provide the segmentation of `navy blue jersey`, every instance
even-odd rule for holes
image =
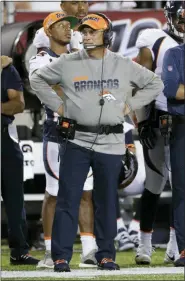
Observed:
[[[133,130],[129,130],[126,134],[125,132],[125,144],[134,144],[133,136],[132,131]]]
[[[9,101],[8,93],[8,89],[13,89],[19,91],[23,91],[23,86],[22,81],[18,72],[17,71],[14,66],[10,65],[5,68],[3,68],[1,75],[1,102],[4,103]],[[2,126],[4,126],[12,123],[14,119],[14,116],[4,115],[6,114],[1,114],[1,122]]]
[[[174,115],[185,115],[185,100],[176,100],[176,94],[180,84],[181,84],[185,85],[185,44],[169,49],[165,54],[163,63],[162,78],[162,79],[164,83],[164,94],[167,98],[168,104],[168,112]]]

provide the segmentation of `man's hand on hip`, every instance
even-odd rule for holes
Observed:
[[[57,112],[59,116],[63,116],[63,105],[62,105],[58,108]]]
[[[125,117],[127,115],[131,112],[131,110],[130,108],[126,103],[123,111]]]

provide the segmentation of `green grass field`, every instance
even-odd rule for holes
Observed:
[[[116,261],[120,265],[121,269],[128,271],[131,267],[130,273],[125,274],[117,272],[115,273],[119,274],[111,276],[109,272],[106,274],[101,271],[93,270],[94,275],[97,272],[103,276],[91,276],[92,270],[90,269],[81,269],[80,273],[89,272],[89,274],[85,277],[81,277],[76,274],[77,268],[79,273],[78,265],[80,260],[80,252],[75,252],[81,250],[81,244],[75,244],[74,249],[75,251],[72,260],[70,264],[73,277],[69,278],[71,273],[68,273],[68,276],[64,276],[65,274],[61,273],[54,277],[50,276],[46,277],[42,276],[44,274],[48,271],[39,271],[33,266],[11,266],[9,263],[9,250],[7,246],[3,245],[1,249],[1,271],[13,271],[19,271],[25,272],[25,276],[21,278],[21,274],[17,272],[13,278],[7,278],[2,277],[1,280],[55,280],[59,278],[62,280],[117,280],[184,280],[184,275],[182,269],[182,274],[176,273],[171,272],[170,274],[158,274],[158,271],[154,274],[147,274],[149,270],[153,269],[157,267],[155,270],[159,271],[163,270],[164,265],[167,269],[176,270],[172,265],[167,265],[163,262],[165,250],[161,249],[157,249],[152,256],[152,264],[150,267],[144,266],[140,267],[136,265],[134,261],[135,253],[134,251],[118,252]],[[30,253],[36,257],[42,259],[45,252],[39,251],[34,251]],[[145,274],[141,273],[140,275],[139,273],[132,275],[132,271],[141,269],[142,273],[144,267]],[[37,272],[37,277],[32,278],[30,274],[34,274],[34,271]],[[50,275],[54,274],[52,270],[50,270]],[[74,272],[76,275],[74,277]]]

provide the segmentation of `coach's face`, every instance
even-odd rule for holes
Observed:
[[[84,27],[81,32],[83,40],[83,42],[84,46],[88,46],[87,47],[92,45],[97,46],[103,45],[103,32],[105,31],[101,30],[95,30],[89,27]]]
[[[48,33],[49,37],[55,41],[56,42],[66,45],[70,43],[71,37],[71,27],[70,22],[66,21],[67,20],[64,20],[57,22],[50,27]]]
[[[88,12],[88,1],[62,1],[61,5],[60,5],[62,10],[68,15],[71,15],[76,17],[80,19],[84,18],[87,14]]]

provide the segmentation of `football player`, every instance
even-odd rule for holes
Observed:
[[[155,219],[158,201],[160,196],[169,177],[169,147],[165,145],[164,140],[160,133],[159,126],[159,117],[168,113],[167,100],[162,92],[152,104],[141,111],[136,112],[138,123],[138,131],[140,140],[143,145],[144,156],[145,160],[146,176],[145,188],[141,198],[140,229],[140,241],[135,260],[137,264],[151,264],[152,246],[152,238],[153,224]],[[137,62],[143,66],[151,70],[160,76],[161,74],[164,55],[167,50],[183,42],[184,29],[184,25],[178,22],[178,13],[182,6],[184,1],[167,1],[164,11],[167,21],[168,30],[152,29],[146,29],[140,34],[137,40],[136,45],[139,51]],[[179,254],[176,241],[175,231],[173,227],[173,218],[172,220],[170,234],[170,238],[165,257],[165,262],[172,262],[178,258]]]

